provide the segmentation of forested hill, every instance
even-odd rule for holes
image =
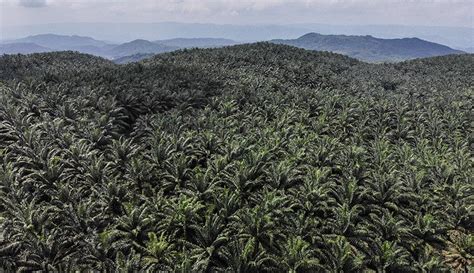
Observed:
[[[289,46],[266,43],[257,43],[223,48],[182,50],[159,55],[141,62],[124,65],[116,65],[106,59],[72,52],[58,52],[26,55],[8,55],[0,57],[0,79],[6,80],[30,78],[40,82],[51,80],[44,77],[54,78],[57,83],[66,84],[74,83],[82,86],[101,87],[106,77],[109,84],[121,86],[133,84],[137,87],[153,86],[153,83],[183,85],[186,90],[187,85],[203,79],[224,85],[256,84],[270,86],[280,89],[284,87],[325,88],[365,88],[369,86],[393,89],[416,84],[419,88],[442,87],[450,88],[457,85],[472,86],[472,80],[469,76],[472,71],[473,54],[456,55],[422,59],[392,64],[368,64],[336,53],[310,51]],[[174,81],[173,77],[184,78],[179,81]]]
[[[474,55],[465,54],[415,60],[394,64],[369,64],[338,54],[312,51],[268,43],[257,43],[223,48],[182,50],[155,56],[142,62],[119,65],[98,57],[70,52],[60,52],[0,57],[0,240],[0,268],[6,271],[129,271],[212,272],[404,272],[469,271],[473,258],[472,241],[474,217],[471,209],[473,188],[472,112],[474,85]]]
[[[108,68],[112,69],[115,65],[110,61],[102,58],[70,51],[64,51],[60,52],[54,52],[48,53],[24,55],[17,54],[15,55],[5,55],[0,58],[0,80],[20,80],[33,79],[37,81],[49,81],[44,77],[55,77],[64,81],[68,81],[68,77],[72,81],[75,74],[76,76],[82,72],[95,71],[98,69]]]

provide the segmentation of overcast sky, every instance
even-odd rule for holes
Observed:
[[[435,26],[457,26],[474,27],[473,21],[474,13],[474,0],[117,0],[113,1],[109,0],[0,0],[0,22],[2,26],[26,25],[44,23],[83,22],[160,22],[164,21],[241,24],[281,24],[302,23],[347,24],[389,24]]]

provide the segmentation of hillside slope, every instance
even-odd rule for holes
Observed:
[[[248,272],[429,272],[469,271],[472,261],[473,216],[471,211],[473,184],[472,122],[474,55],[466,54],[413,60],[394,64],[368,64],[340,54],[313,51],[269,43],[256,43],[223,48],[182,50],[161,54],[137,63],[118,65],[101,58],[70,52],[60,52],[0,57],[0,247],[0,267],[6,271],[85,271]]]
[[[464,52],[452,49],[446,46],[426,41],[416,38],[390,39],[381,39],[370,36],[357,36],[335,35],[323,35],[316,33],[309,33],[293,40],[272,40],[273,43],[290,45],[312,50],[329,51],[343,54],[366,61],[376,62],[387,61],[396,61],[453,54],[459,54]]]

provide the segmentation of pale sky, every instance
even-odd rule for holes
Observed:
[[[341,25],[354,24],[363,25],[372,24],[379,25],[384,24],[434,26],[455,26],[474,27],[473,19],[474,15],[474,0],[114,0],[0,0],[0,24],[4,27],[19,25],[44,24],[49,23],[94,22],[161,22],[165,21],[226,24],[273,24],[316,23]]]

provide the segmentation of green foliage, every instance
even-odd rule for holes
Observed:
[[[473,191],[472,120],[474,59],[472,55],[452,56],[381,65],[367,64],[336,54],[311,52],[284,46],[260,43],[219,49],[189,50],[160,55],[140,63],[115,65],[101,59],[73,53],[53,53],[24,56],[5,56],[0,58],[0,266],[4,271],[60,271],[89,270],[112,271],[237,272],[439,272],[450,270],[469,271],[473,257]]]

